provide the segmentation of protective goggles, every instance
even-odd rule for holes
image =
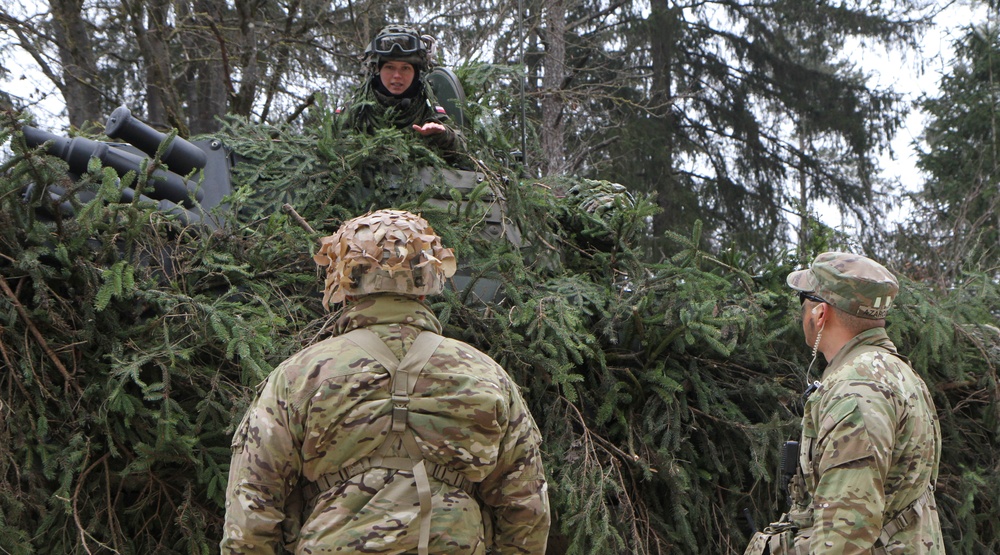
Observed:
[[[421,50],[422,46],[419,38],[411,34],[405,33],[392,33],[376,37],[373,41],[373,48],[374,52],[380,55],[401,54],[411,54]]]

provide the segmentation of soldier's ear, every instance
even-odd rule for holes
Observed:
[[[815,315],[822,305],[821,304],[817,304],[812,310],[812,313]]]

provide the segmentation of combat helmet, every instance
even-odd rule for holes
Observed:
[[[363,58],[363,66],[374,73],[381,64],[390,60],[401,61],[409,63],[419,70],[429,70],[433,63],[436,41],[431,35],[422,35],[414,28],[403,25],[389,25],[380,30],[368,45]]]
[[[334,235],[322,238],[320,250],[314,257],[316,264],[327,267],[323,305],[329,309],[329,302],[342,303],[347,296],[359,296],[377,293],[392,293],[416,297],[441,293],[446,279],[454,274],[458,265],[452,249],[443,247],[441,240],[424,218],[408,212],[396,210],[379,210],[345,222]]]

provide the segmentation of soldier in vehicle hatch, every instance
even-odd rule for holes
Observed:
[[[938,475],[942,439],[935,407],[927,386],[886,335],[885,319],[898,291],[897,279],[883,266],[863,256],[831,252],[819,255],[808,269],[792,272],[785,281],[797,292],[802,306],[802,326],[814,360],[820,351],[829,362],[820,380],[807,390],[797,468],[788,487],[793,507],[781,520],[754,535],[746,554],[944,554],[944,548],[934,492]]]
[[[454,256],[423,218],[404,211],[382,210],[345,222],[334,235],[323,239],[315,261],[326,268],[325,303],[348,303],[336,325],[337,335],[304,349],[275,368],[234,435],[222,554],[272,554],[283,548],[295,553],[540,554],[546,550],[550,513],[540,450],[540,434],[514,382],[496,362],[468,344],[441,336],[442,325],[423,302],[424,296],[438,294],[457,267]]]
[[[378,126],[389,125],[402,129],[409,128],[423,137],[429,145],[439,150],[446,160],[453,164],[457,162],[459,153],[464,152],[464,142],[460,132],[450,124],[450,119],[445,109],[437,103],[433,90],[425,78],[432,66],[435,41],[428,35],[421,35],[412,27],[393,25],[384,28],[374,37],[366,50],[363,60],[365,80],[355,92],[346,107],[338,110],[346,120],[344,127],[370,133]]]

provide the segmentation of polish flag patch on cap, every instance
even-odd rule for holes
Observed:
[[[435,106],[435,111],[440,114],[446,114],[446,111],[444,107],[440,106]]]

